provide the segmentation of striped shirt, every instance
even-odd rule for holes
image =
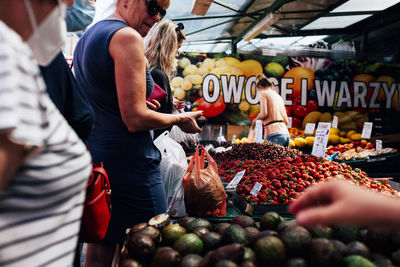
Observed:
[[[71,266],[73,260],[79,232],[87,181],[91,172],[91,160],[86,148],[56,108],[48,95],[38,67],[29,48],[17,34],[0,21],[0,133],[7,133],[11,141],[24,145],[29,153],[25,159],[0,195],[0,266]]]

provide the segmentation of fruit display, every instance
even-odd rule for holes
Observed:
[[[354,266],[392,266],[400,264],[400,232],[391,233],[341,224],[326,226],[303,227],[292,220],[285,219],[275,212],[267,212],[257,221],[248,216],[240,215],[235,217],[228,221],[214,224],[202,218],[188,217],[181,218],[171,224],[157,228],[141,222],[129,229],[120,257],[119,267],[133,266],[153,267],[192,266],[216,267],[221,266]]]
[[[336,159],[341,160],[347,160],[345,161],[360,159],[366,159],[372,157],[378,157],[378,156],[391,154],[397,152],[397,150],[393,148],[385,148],[381,151],[377,151],[374,145],[366,140],[362,140],[360,141],[354,141],[350,143],[346,144],[341,144],[334,146],[331,145],[327,147],[326,155],[332,155],[337,152],[340,153],[336,157]]]
[[[229,182],[235,177],[236,173],[245,170],[245,174],[237,186],[236,191],[239,194],[249,203],[253,205],[286,204],[291,202],[305,189],[315,183],[328,181],[332,179],[344,179],[377,191],[384,192],[389,195],[393,196],[397,196],[396,191],[392,189],[390,185],[384,185],[373,179],[368,178],[367,174],[358,168],[354,169],[349,165],[301,153],[298,150],[287,148],[269,143],[263,144],[255,144],[245,144],[233,145],[232,149],[226,152],[218,153],[214,157],[219,167],[219,174],[224,181]],[[256,196],[250,193],[256,183],[262,184],[261,189]]]

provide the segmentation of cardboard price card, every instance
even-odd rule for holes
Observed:
[[[314,132],[315,127],[315,123],[306,123],[305,129],[304,133],[307,134],[311,134],[311,136]]]
[[[238,184],[241,180],[243,177],[245,173],[245,170],[238,172],[228,185],[227,184],[226,189],[236,189],[236,188]]]
[[[381,152],[383,148],[382,141],[382,140],[377,139],[376,142],[376,151]]]
[[[261,120],[257,120],[256,122],[255,129],[255,143],[261,143],[262,141],[262,133],[263,131],[262,124]]]
[[[258,183],[259,182],[256,182],[250,192],[250,194],[256,197],[261,189],[262,188],[262,184]]]
[[[372,130],[373,124],[372,122],[364,122],[364,125],[363,126],[361,138],[370,139],[371,137]]]
[[[317,128],[313,146],[311,154],[315,156],[321,157],[325,157],[329,134],[331,126],[331,123],[328,123],[320,122]]]
[[[338,122],[339,120],[337,116],[333,116],[332,127],[333,128],[338,128]]]
[[[288,117],[288,123],[287,127],[290,128],[292,128],[292,117]]]

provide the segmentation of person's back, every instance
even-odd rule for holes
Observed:
[[[268,132],[266,134],[268,135],[276,133],[288,133],[287,125],[287,115],[283,100],[281,96],[272,89],[268,89],[261,92],[260,97],[264,97],[266,99],[267,117],[263,122],[263,125],[269,124],[267,128]],[[276,122],[278,121],[282,123],[271,123],[272,122]]]
[[[0,266],[67,266],[71,265],[74,257],[79,231],[86,185],[91,171],[90,156],[85,146],[63,118],[47,94],[38,66],[26,44],[23,44],[21,38],[0,21],[0,70],[1,74],[0,91],[0,132],[6,135],[11,142],[24,146],[27,155],[22,161],[0,195]]]

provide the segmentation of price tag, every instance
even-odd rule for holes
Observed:
[[[370,139],[372,131],[373,123],[371,122],[364,122],[364,125],[363,126],[361,138]]]
[[[250,194],[251,194],[256,197],[261,189],[262,188],[262,184],[261,184],[257,182],[256,182],[250,192]]]
[[[236,188],[238,184],[241,180],[243,177],[245,173],[245,170],[238,172],[228,185],[227,184],[226,189],[236,189]]]
[[[328,141],[329,134],[331,126],[331,123],[328,123],[320,122],[317,128],[313,146],[311,154],[315,156],[321,157],[325,157],[326,149]]]
[[[232,138],[232,142],[230,143],[234,144],[234,142],[236,139],[236,135],[233,135]]]
[[[305,129],[304,133],[307,134],[311,134],[311,136],[314,132],[315,127],[315,123],[306,123]]]
[[[221,144],[222,142],[226,142],[226,140],[222,133],[222,127],[220,127],[219,131],[219,135],[217,139],[218,143]]]
[[[382,144],[382,140],[377,139],[376,142],[376,151],[381,152],[383,147]]]
[[[255,129],[255,143],[261,143],[262,141],[262,134],[263,130],[262,128],[262,124],[261,120],[257,120],[256,122]]]
[[[288,117],[288,123],[287,127],[290,128],[292,128],[292,117]]]
[[[333,128],[338,128],[338,122],[339,120],[337,116],[333,116],[332,127]]]

